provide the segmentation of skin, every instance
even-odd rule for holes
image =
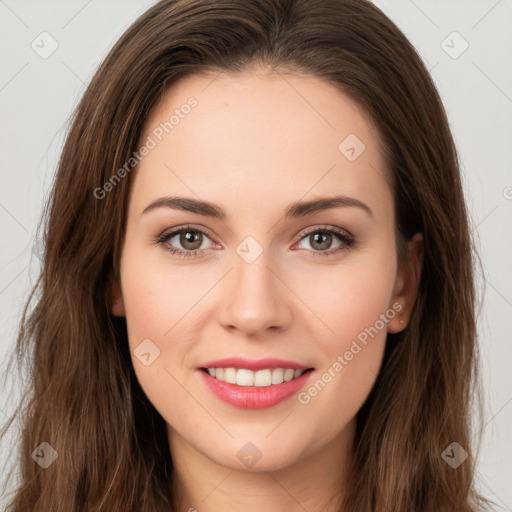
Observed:
[[[199,103],[139,164],[133,179],[121,259],[121,283],[113,285],[112,314],[126,317],[134,369],[144,392],[165,420],[176,473],[177,510],[223,511],[334,511],[333,500],[340,494],[354,439],[355,416],[372,389],[382,361],[387,332],[398,332],[406,327],[415,298],[421,263],[421,234],[409,241],[409,270],[398,268],[395,238],[394,198],[376,129],[355,103],[333,86],[313,76],[250,68],[235,75],[195,75],[175,83],[149,115],[141,142],[192,95]],[[254,359],[273,357],[288,359],[315,368],[308,387],[333,365],[363,330],[370,327],[397,302],[403,307],[325,387],[305,405],[294,396],[266,410],[241,410],[221,401],[205,386],[196,367],[214,359],[236,356]],[[197,256],[179,258],[154,241],[162,233],[189,224],[206,231]],[[302,218],[282,218],[289,203],[337,194],[356,198],[373,210],[370,216],[363,208],[348,206],[318,212]],[[142,213],[151,202],[166,195],[180,195],[215,203],[228,212],[224,220],[164,207]],[[349,247],[335,237],[323,247],[303,231],[313,228],[339,227],[357,240]],[[357,159],[350,162],[337,147],[352,132],[367,146]],[[134,349],[147,338],[160,349],[160,355],[147,367],[133,354]],[[235,250],[249,235],[263,248],[260,256],[249,264]],[[249,441],[261,452],[261,458],[252,468],[244,465],[236,454]],[[189,252],[192,246],[176,235],[166,245]],[[314,258],[322,251],[331,255]]]

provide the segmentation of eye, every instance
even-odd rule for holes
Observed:
[[[162,246],[172,254],[176,254],[180,257],[190,257],[195,256],[203,250],[212,247],[204,245],[205,240],[210,238],[206,232],[200,229],[190,226],[184,226],[175,230],[165,232],[158,237],[155,241]],[[182,249],[179,248],[181,245]]]
[[[321,257],[333,255],[349,249],[350,247],[355,241],[354,237],[347,232],[338,228],[330,227],[316,227],[308,230],[302,237],[298,244],[305,242],[309,243],[312,248],[307,250],[315,257],[319,256]],[[327,249],[332,248],[332,244],[336,243],[336,239],[338,244],[334,246],[333,250],[327,251]]]
[[[185,258],[197,256],[201,257],[205,255],[204,250],[212,247],[214,245],[204,246],[205,240],[211,240],[210,236],[205,230],[190,226],[184,226],[179,228],[164,232],[155,239],[154,241],[172,254]],[[304,242],[308,242],[313,249],[307,249],[310,254],[314,257],[325,257],[333,255],[349,249],[355,241],[354,237],[347,232],[338,228],[326,226],[312,228],[302,234],[301,240],[295,245],[299,245]],[[337,244],[332,249],[332,244],[337,242]]]

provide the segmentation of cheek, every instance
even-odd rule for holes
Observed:
[[[183,272],[184,267],[171,271],[160,263],[143,259],[136,251],[127,252],[121,264],[121,277],[123,285],[123,298],[125,309],[131,359],[136,377],[146,396],[157,410],[169,421],[174,424],[179,418],[173,417],[169,404],[170,396],[174,404],[179,404],[178,410],[180,415],[191,414],[193,418],[198,415],[179,382],[183,381],[180,369],[187,356],[194,334],[190,330],[195,310],[190,310],[205,292],[204,287],[197,285],[191,272]]]
[[[198,273],[193,266],[172,266],[167,263],[164,255],[156,253],[156,257],[148,257],[144,250],[136,248],[132,249],[128,247],[122,260],[121,269],[123,288],[123,297],[126,313],[126,318],[130,336],[134,340],[153,337],[162,341],[172,338],[174,332],[181,330],[187,325],[187,315],[193,306],[199,302],[205,293],[215,282],[214,276],[205,276],[206,280],[198,277]]]
[[[389,309],[396,275],[396,259],[393,246],[381,245],[380,250],[368,250],[347,258],[335,266],[318,267],[313,273],[295,272],[303,277],[295,277],[297,294],[305,299],[306,304],[316,315],[320,321],[316,323],[323,340],[328,340],[328,349],[340,349],[366,329],[374,325],[381,315]]]
[[[158,261],[153,261],[144,254],[144,250],[126,243],[121,262],[121,278],[130,352],[135,372],[140,383],[148,396],[157,397],[162,391],[162,383],[172,384],[173,380],[167,371],[175,372],[170,366],[171,359],[179,364],[186,355],[187,348],[184,340],[189,339],[184,331],[187,327],[187,313],[201,296],[200,291],[191,281],[192,275],[187,279],[179,269],[172,270]]]
[[[308,290],[308,304],[322,321],[313,332],[322,355],[322,365],[318,369],[316,377],[298,398],[300,403],[309,409],[311,419],[321,416],[323,411],[329,411],[332,434],[357,413],[371,391],[379,371],[387,338],[387,324],[396,314],[394,309],[390,307],[396,270],[395,255],[392,246],[387,250],[369,252],[365,256],[357,259],[357,265],[342,265],[334,271],[332,267],[324,269],[325,274],[321,280],[317,272],[309,281],[301,280],[303,294]]]

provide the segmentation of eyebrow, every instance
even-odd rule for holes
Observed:
[[[339,195],[331,197],[323,197],[303,202],[298,201],[291,204],[287,207],[284,218],[300,218],[305,216],[334,208],[345,207],[358,207],[365,211],[369,216],[373,218],[373,212],[370,207],[358,199],[345,196]],[[228,216],[226,211],[220,206],[210,202],[179,196],[167,196],[155,200],[151,203],[143,210],[142,215],[154,210],[162,207],[190,212],[205,216],[225,220]]]

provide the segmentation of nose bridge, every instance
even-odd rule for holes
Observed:
[[[283,286],[271,270],[275,265],[272,260],[271,251],[256,243],[254,239],[244,241],[238,246],[233,254],[233,270],[230,274],[226,292],[222,298],[221,315],[220,320],[225,327],[232,326],[249,334],[272,327],[281,327],[288,322],[291,316],[287,302],[283,294]]]

